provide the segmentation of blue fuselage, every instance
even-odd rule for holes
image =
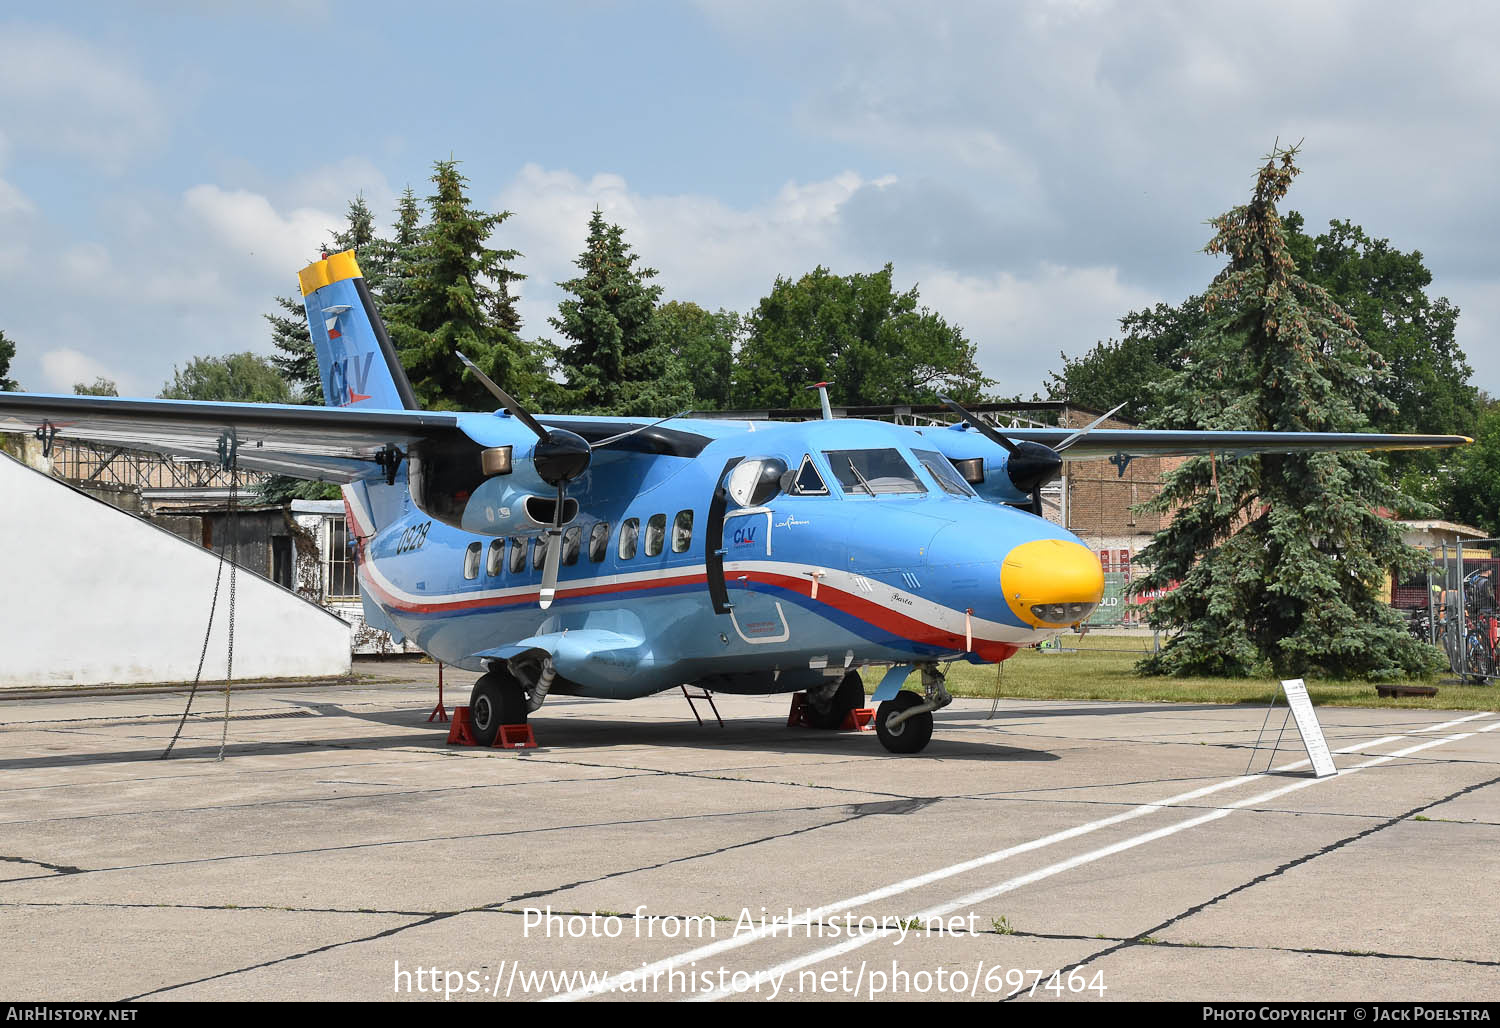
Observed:
[[[694,681],[724,692],[780,692],[804,688],[836,668],[953,660],[994,662],[1057,630],[1028,620],[1001,588],[1002,565],[1017,546],[1043,539],[1081,546],[1075,537],[1041,517],[952,488],[915,455],[962,444],[983,455],[988,444],[968,434],[855,420],[804,423],[708,423],[715,437],[693,458],[599,452],[588,472],[567,489],[580,506],[563,546],[557,599],[547,611],[538,606],[545,532],[499,537],[448,526],[417,507],[403,474],[394,484],[360,483],[346,488],[353,534],[359,537],[359,577],[372,624],[382,620],[439,660],[476,671],[507,647],[539,636],[558,641],[559,692],[627,699]],[[742,503],[725,494],[726,471],[738,460],[776,462],[826,487],[822,494],[779,488],[762,501]],[[917,487],[892,492],[832,464],[848,451],[898,451]],[[580,642],[570,654],[567,632]]]

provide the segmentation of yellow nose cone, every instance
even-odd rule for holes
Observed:
[[[1089,616],[1103,599],[1104,575],[1098,556],[1084,546],[1070,541],[1047,539],[1027,542],[1012,548],[1001,567],[1001,585],[1008,605],[1023,623],[1039,628],[1060,627],[1076,624]]]

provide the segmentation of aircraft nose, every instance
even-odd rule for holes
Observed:
[[[1062,627],[1079,623],[1098,607],[1104,592],[1104,575],[1098,556],[1079,543],[1058,539],[1026,541],[1010,550],[1001,565],[1001,584],[1007,604],[1022,622],[1038,628]]]

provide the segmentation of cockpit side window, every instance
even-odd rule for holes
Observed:
[[[790,481],[787,491],[793,495],[828,495],[828,488],[809,455],[804,455],[801,464],[794,475],[790,476]]]
[[[913,453],[946,494],[975,497],[975,493],[946,456],[937,451],[913,449]]]
[[[877,496],[887,494],[902,494],[925,493],[926,489],[900,452],[892,447],[875,449],[824,451],[824,455],[846,496]]]

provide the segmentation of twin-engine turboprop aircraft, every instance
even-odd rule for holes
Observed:
[[[861,670],[888,667],[875,692],[878,737],[891,752],[916,753],[930,740],[934,711],[950,702],[940,665],[957,660],[990,664],[1089,616],[1103,597],[1100,561],[1075,536],[1037,516],[1038,491],[1067,460],[1140,455],[1446,447],[1469,441],[1459,436],[1113,430],[993,429],[951,404],[965,420],[954,427],[911,427],[849,419],[797,423],[531,415],[486,379],[503,406],[495,412],[440,413],[420,411],[351,252],[316,261],[299,275],[328,407],[0,394],[0,429],[93,440],[342,483],[367,620],[452,665],[483,672],[471,696],[471,720],[479,741],[489,744],[501,725],[523,723],[552,693],[626,699],[688,684],[739,695],[806,691],[811,724],[830,729],[866,702]],[[902,690],[911,671],[920,670],[921,692]]]

